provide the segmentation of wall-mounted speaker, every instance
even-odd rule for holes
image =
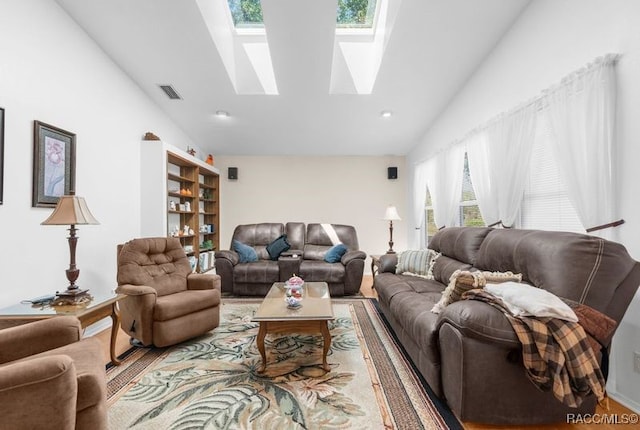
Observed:
[[[396,167],[388,167],[388,178],[389,180],[398,178],[398,168]]]
[[[228,179],[231,180],[237,180],[238,178],[238,168],[236,167],[229,167],[228,170]]]

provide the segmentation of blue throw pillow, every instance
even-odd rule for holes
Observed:
[[[258,261],[258,257],[255,249],[237,240],[233,240],[232,244],[232,248],[239,254],[239,262],[242,263],[253,262]]]
[[[290,245],[287,241],[287,237],[286,234],[283,234],[266,246],[266,249],[272,261],[273,260],[278,260],[281,253],[286,251],[290,249]]]
[[[347,251],[347,247],[344,244],[340,243],[335,245],[327,251],[324,257],[324,261],[331,263],[336,263],[340,261],[342,257]]]

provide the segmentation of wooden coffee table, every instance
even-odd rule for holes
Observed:
[[[326,282],[307,282],[302,286],[303,292],[302,306],[295,309],[288,308],[284,299],[286,290],[283,282],[273,284],[252,320],[260,323],[258,335],[256,340],[257,346],[262,358],[262,365],[258,372],[264,372],[267,364],[264,340],[268,333],[277,334],[298,333],[311,334],[320,333],[323,337],[323,369],[328,372],[330,368],[327,363],[327,356],[331,343],[331,337],[327,323],[334,318],[328,286]]]

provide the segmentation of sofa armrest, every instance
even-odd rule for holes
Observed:
[[[71,358],[65,355],[53,355],[44,357],[38,357],[7,365],[0,368],[0,405],[2,405],[2,428],[13,429],[21,428],[28,429],[44,428],[59,429],[74,429],[76,421],[77,385],[77,379],[75,367]]]
[[[510,323],[501,311],[486,303],[474,300],[463,300],[453,303],[445,307],[441,312],[438,324],[438,330],[443,324],[447,323],[454,327],[464,336],[486,342],[500,345],[504,347],[510,347],[519,348],[521,344],[514,331]]]
[[[348,251],[342,256],[341,261],[343,265],[347,265],[350,261],[357,259],[362,259],[362,260],[366,259],[367,255],[363,251],[357,250],[353,251]]]
[[[226,250],[215,251],[215,259],[223,259],[228,260],[231,264],[233,266],[237,265],[239,262],[239,256],[236,251]]]
[[[137,296],[141,295],[152,294],[157,295],[157,291],[153,288],[149,286],[141,285],[124,284],[118,286],[115,291],[116,293],[121,294],[132,296]]]
[[[380,257],[378,269],[378,273],[395,273],[398,260],[397,254],[385,254]]]
[[[220,276],[213,274],[190,274],[187,278],[187,289],[191,290],[195,290],[216,289],[221,290],[221,285]]]
[[[82,331],[80,322],[76,317],[70,316],[60,316],[38,321],[0,330],[0,363],[5,363],[54,349],[80,340],[82,336]]]

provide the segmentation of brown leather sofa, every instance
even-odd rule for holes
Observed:
[[[347,247],[347,251],[338,263],[329,263],[324,260],[325,253],[334,245],[320,224],[291,222],[285,224],[279,223],[262,223],[236,226],[231,243],[236,240],[255,249],[259,261],[242,263],[236,251],[230,250],[216,251],[215,256],[216,273],[222,278],[222,291],[240,296],[264,296],[274,282],[283,282],[295,274],[310,282],[327,282],[332,296],[354,295],[358,293],[361,284],[366,254],[359,250],[356,230],[353,226],[332,224],[340,241]],[[287,235],[287,241],[292,247],[276,260],[271,260],[266,248],[269,244],[283,234]]]
[[[107,428],[106,380],[103,352],[101,342],[93,336],[82,340],[82,329],[78,319],[71,316],[62,316],[0,330],[0,409],[2,413],[0,420],[0,428],[8,430],[15,429],[84,429],[99,430]]]
[[[217,275],[192,273],[190,263],[178,238],[159,237],[135,239],[119,246],[117,279],[118,283],[117,293],[127,295],[119,303],[121,314],[121,328],[133,338],[138,340],[142,345],[169,346],[208,332],[218,326],[221,300],[220,279]]]
[[[451,227],[437,232],[428,247],[441,253],[433,267],[434,281],[395,273],[397,257],[393,255],[382,256],[378,275],[374,279],[374,287],[378,293],[380,306],[401,342],[434,392],[446,401],[457,416],[464,421],[494,424],[536,424],[566,421],[567,414],[593,413],[596,403],[595,395],[589,395],[578,409],[566,407],[549,392],[541,391],[527,379],[522,362],[521,345],[506,317],[498,310],[481,301],[463,300],[450,304],[439,315],[431,312],[433,305],[439,301],[451,275],[457,270],[510,271],[523,274],[523,281],[551,292],[558,296],[588,305],[620,322],[640,283],[640,263],[632,259],[622,245],[592,236],[572,233],[526,230],[465,227]]]

